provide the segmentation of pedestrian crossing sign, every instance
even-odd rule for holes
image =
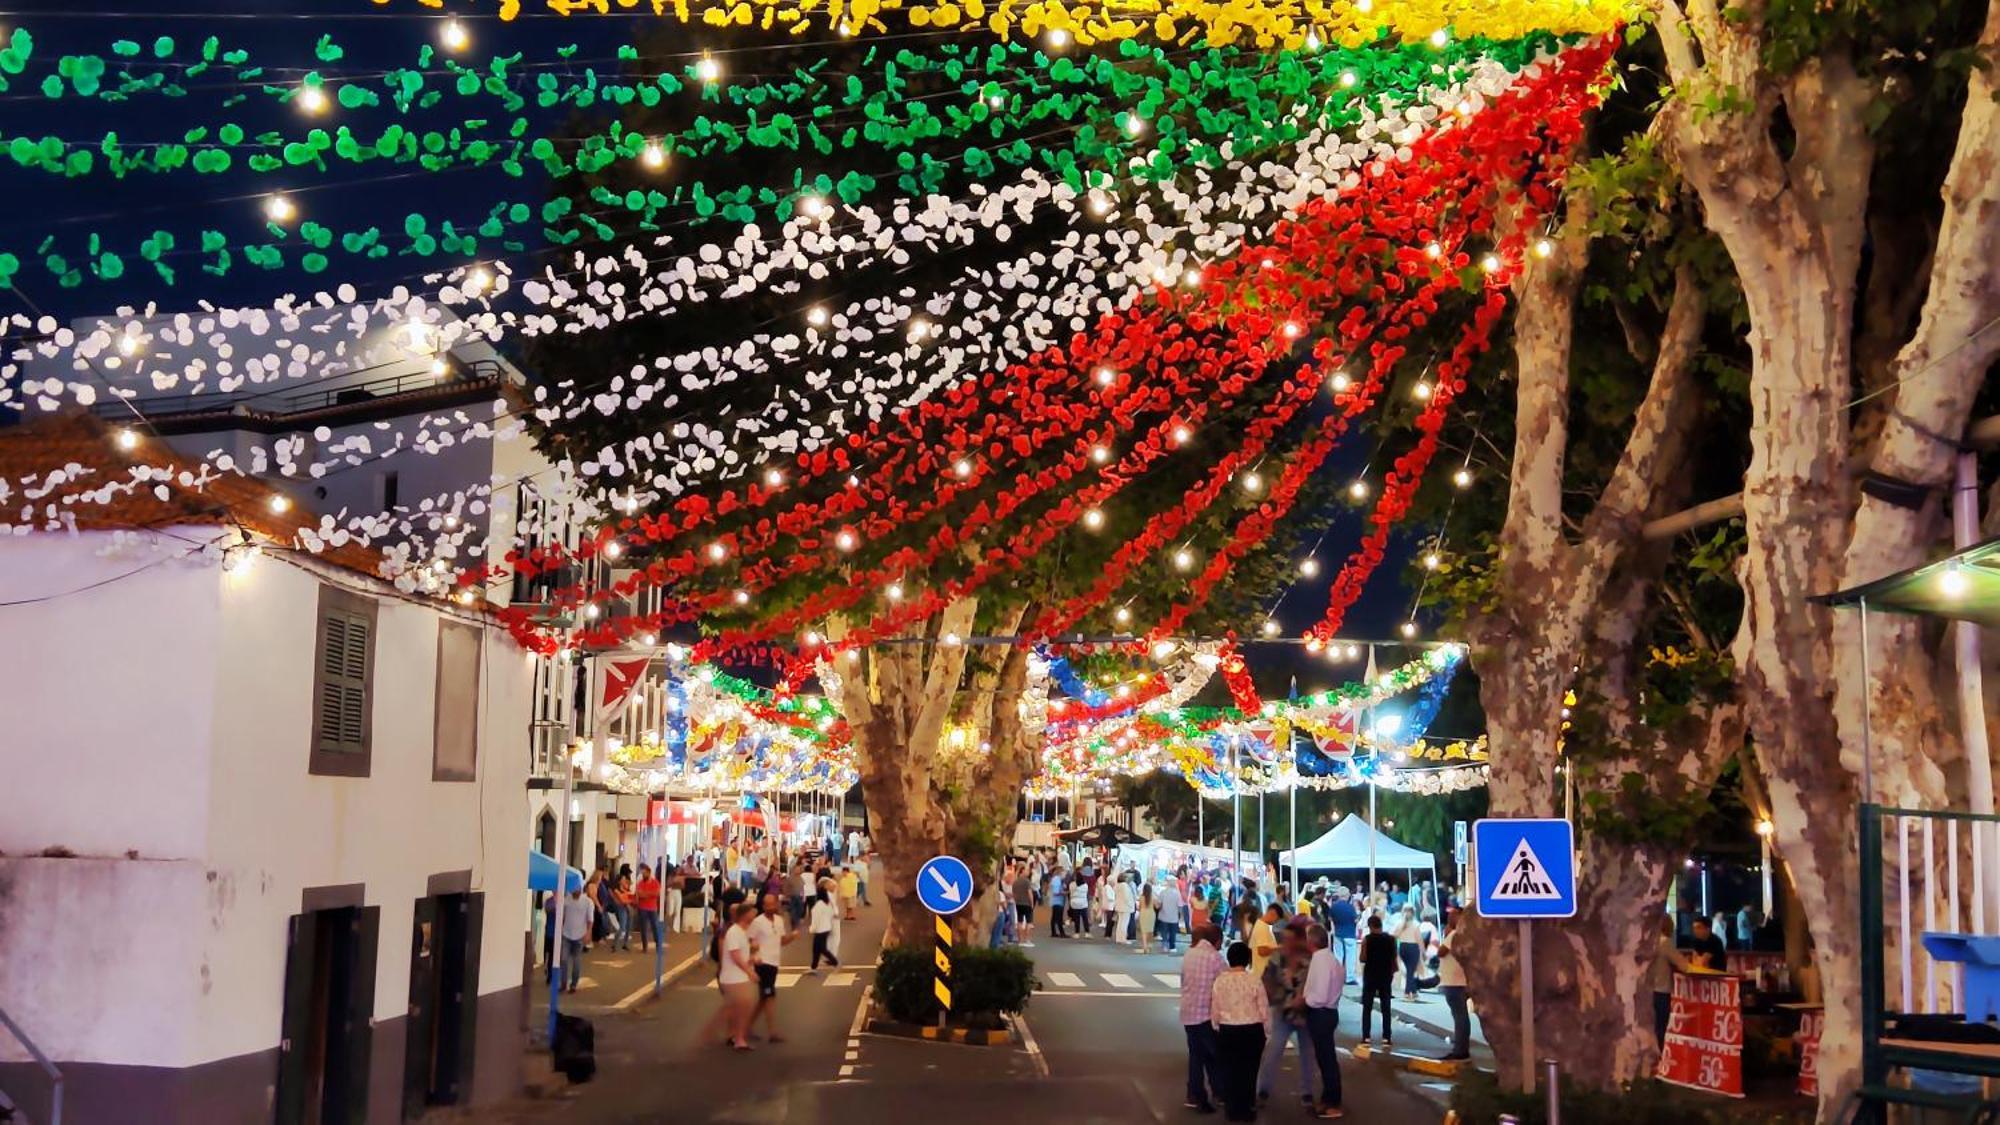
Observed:
[[[1571,822],[1561,819],[1485,819],[1473,824],[1473,868],[1477,911],[1487,918],[1567,918],[1576,913],[1574,843]]]

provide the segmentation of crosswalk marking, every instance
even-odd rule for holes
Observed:
[[[1058,987],[1072,988],[1084,986],[1084,980],[1077,974],[1065,972],[1049,972],[1048,976],[1050,983]]]
[[[825,982],[825,987],[844,987],[852,985],[856,978],[856,974],[849,972],[841,972],[830,975]]]
[[[1128,975],[1120,973],[1104,973],[1102,979],[1115,988],[1131,988],[1135,989],[1141,987],[1140,983]]]
[[[1163,973],[1155,973],[1154,978],[1166,986],[1178,989],[1181,985],[1181,978],[1179,974]]]
[[[778,978],[776,983],[778,988],[789,988],[797,984],[801,979],[800,974],[781,974]]]

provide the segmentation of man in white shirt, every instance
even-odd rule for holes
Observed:
[[[1311,954],[1303,993],[1307,1030],[1321,1079],[1321,1097],[1317,1107],[1317,1116],[1323,1119],[1341,1118],[1342,1088],[1335,1038],[1338,1022],[1338,1006],[1347,970],[1330,948],[1329,936],[1324,926],[1314,923],[1307,928],[1307,939]]]
[[[1176,880],[1170,877],[1160,883],[1157,909],[1158,925],[1162,933],[1165,952],[1172,954],[1177,952],[1177,940],[1181,915],[1182,902]]]
[[[779,896],[765,893],[761,900],[760,912],[749,928],[749,936],[752,943],[758,989],[758,1005],[749,1022],[753,1026],[758,1015],[764,1016],[768,1042],[783,1043],[777,1024],[776,1004],[778,980],[783,946],[795,940],[797,932],[788,932],[782,915]]]
[[[576,992],[580,978],[583,947],[591,932],[597,908],[596,904],[579,886],[570,892],[563,904],[562,933],[563,940],[562,965],[564,990],[570,993]]]

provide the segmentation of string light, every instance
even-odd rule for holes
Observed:
[[[1093,507],[1084,512],[1082,520],[1086,528],[1093,530],[1100,529],[1104,521],[1104,515],[1100,509]]]
[[[622,544],[616,538],[608,541],[603,545],[601,552],[605,558],[615,560],[622,556],[623,550]]]
[[[1419,380],[1412,388],[1413,397],[1420,401],[1426,401],[1431,397],[1432,387],[1427,381]]]
[[[1435,260],[1441,258],[1443,252],[1443,248],[1440,243],[1434,241],[1427,244],[1424,249],[1425,257]]]
[[[1366,481],[1357,479],[1349,486],[1349,493],[1351,497],[1357,500],[1365,499],[1369,494],[1369,487]]]
[[[751,599],[750,593],[746,590],[740,588],[735,590],[733,595],[735,603],[740,606],[748,604]]]
[[[135,449],[140,441],[135,431],[128,428],[118,430],[116,437],[116,443],[121,450],[129,451]]]
[[[776,468],[770,468],[765,471],[763,479],[766,488],[776,488],[782,485],[784,481],[784,474]]]
[[[1066,47],[1069,41],[1069,34],[1065,29],[1056,28],[1049,31],[1046,38],[1048,44],[1052,49],[1060,50]]]
[[[1352,70],[1342,71],[1342,73],[1339,78],[1339,85],[1345,89],[1352,89],[1358,82],[1358,75]]]
[[[1260,491],[1262,484],[1261,475],[1253,471],[1246,473],[1242,479],[1242,487],[1248,492],[1254,493]]]
[[[1128,135],[1136,137],[1145,129],[1145,121],[1136,114],[1128,113],[1126,117],[1125,130]]]
[[[817,218],[823,217],[828,211],[827,205],[824,199],[817,195],[807,195],[801,202],[801,209],[808,217]]]
[[[1184,571],[1189,570],[1194,564],[1194,555],[1188,550],[1184,548],[1176,550],[1172,558],[1175,568]]]
[[[1456,487],[1462,489],[1469,487],[1474,477],[1468,468],[1462,467],[1454,472],[1452,480]]]
[[[815,306],[808,310],[807,317],[808,323],[815,327],[824,327],[830,320],[828,311],[822,306]]]
[[[140,347],[141,339],[136,333],[129,330],[120,337],[118,349],[122,355],[129,357],[137,353]]]
[[[436,376],[442,376],[448,373],[448,362],[441,356],[432,359],[429,368],[430,372]]]
[[[1121,625],[1129,624],[1132,618],[1131,610],[1125,606],[1119,606],[1114,613],[1114,618],[1117,623]]]
[[[1400,627],[1400,632],[1403,637],[1408,638],[1412,638],[1416,636],[1418,631],[1418,627],[1414,621],[1406,621]]]
[[[897,601],[901,599],[903,595],[903,589],[900,583],[891,583],[886,589],[885,593],[889,600],[893,601]]]
[[[1116,377],[1115,372],[1108,367],[1099,367],[1094,374],[1094,378],[1099,386],[1108,387],[1112,385]]]
[[[836,547],[843,552],[852,551],[857,543],[855,534],[851,530],[843,529],[837,533],[835,540]]]
[[[1184,445],[1192,438],[1192,432],[1190,428],[1184,425],[1177,425],[1172,432],[1172,439],[1175,445]]]
[[[1345,393],[1351,385],[1350,377],[1343,371],[1337,371],[1329,378],[1329,386],[1334,393]]]
[[[654,647],[657,643],[657,635],[653,633],[649,632],[641,635],[639,639],[641,644],[646,647]]]
[[[274,223],[286,223],[296,216],[296,207],[286,195],[278,194],[270,197],[267,201],[265,207],[266,216]]]
[[[274,494],[269,498],[268,505],[272,513],[283,514],[290,508],[291,502],[288,497],[281,494]]]
[[[1451,40],[1447,28],[1440,27],[1432,32],[1429,38],[1430,44],[1435,48],[1441,49],[1447,46]]]
[[[954,475],[962,479],[967,477],[971,474],[972,466],[968,460],[961,458],[954,463],[953,468]]]
[[[1316,577],[1320,572],[1320,562],[1314,557],[1310,556],[1301,561],[1298,568],[1299,572],[1303,577],[1310,578]]]
[[[651,140],[645,145],[641,155],[641,160],[645,167],[656,170],[663,168],[667,162],[667,154],[665,148],[659,140]]]
[[[698,79],[707,84],[714,84],[721,78],[721,64],[709,54],[705,52],[696,65],[695,72]]]
[[[455,52],[464,50],[469,44],[469,37],[462,24],[455,18],[449,18],[444,23],[441,33],[441,41],[446,49]]]
[[[1437,570],[1442,560],[1437,552],[1429,552],[1424,556],[1423,561],[1425,568],[1431,570]]]
[[[1554,247],[1552,241],[1546,238],[1536,240],[1533,248],[1535,255],[1540,258],[1549,258],[1553,252]]]
[[[306,113],[315,114],[323,112],[328,107],[328,99],[318,84],[308,84],[301,87],[296,98],[297,106]]]
[[[1943,571],[1939,578],[1939,589],[1947,598],[1958,599],[1966,593],[1968,586],[1968,580],[1961,565],[1955,561]]]
[[[593,603],[586,606],[584,610],[584,618],[591,620],[596,620],[600,615],[600,610],[599,606]]]
[[[1090,457],[1093,462],[1101,465],[1107,463],[1110,459],[1110,452],[1108,448],[1102,445],[1094,445],[1090,451]]]
[[[726,557],[727,550],[723,543],[718,541],[710,544],[706,550],[711,561],[720,562]]]
[[[1501,259],[1497,255],[1487,254],[1481,260],[1481,269],[1488,273],[1498,272],[1502,265]]]
[[[1280,633],[1281,629],[1280,625],[1273,619],[1268,618],[1262,624],[1261,628],[1264,635],[1268,637],[1275,637]]]

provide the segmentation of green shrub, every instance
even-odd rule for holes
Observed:
[[[1022,1012],[1036,986],[1033,962],[1016,948],[998,950],[967,948],[952,953],[953,971],[950,984],[954,1005],[949,1022],[977,1027],[998,1027],[1001,1015]],[[891,1018],[902,1022],[926,1024],[936,1022],[938,1007],[933,988],[935,973],[932,947],[884,947],[875,977],[875,995]]]

